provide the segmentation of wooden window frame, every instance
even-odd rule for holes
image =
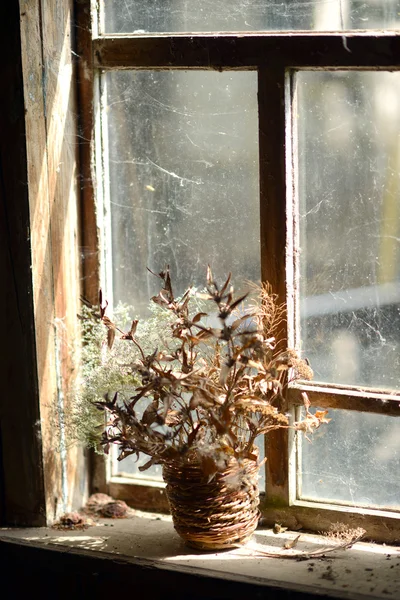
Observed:
[[[0,524],[11,526],[41,526],[52,523],[64,512],[81,507],[86,501],[88,487],[85,453],[78,447],[67,447],[64,417],[70,400],[70,385],[77,371],[77,354],[70,351],[79,336],[78,318],[80,286],[79,252],[81,244],[79,237],[80,184],[77,145],[77,96],[74,58],[74,0],[10,0],[0,4],[0,50],[4,59],[1,64],[3,91],[0,95],[0,240],[1,246],[0,272],[3,285],[0,304],[3,322],[2,389],[0,400]]]
[[[89,0],[77,0],[78,42],[81,127],[86,141],[82,147],[82,176],[89,182],[99,150],[95,142],[94,84],[99,74],[111,70],[129,69],[164,70],[169,69],[258,70],[261,246],[261,279],[270,282],[280,301],[287,305],[286,322],[288,326],[282,335],[282,342],[296,343],[294,331],[294,315],[296,307],[296,265],[292,242],[298,235],[292,162],[292,141],[291,104],[293,91],[291,74],[297,69],[334,69],[400,70],[400,35],[395,32],[359,31],[350,33],[282,32],[198,34],[100,35],[97,31],[96,13],[90,13]],[[400,513],[296,500],[295,494],[296,480],[290,472],[296,469],[295,435],[281,429],[266,437],[266,492],[260,501],[265,524],[281,522],[294,529],[305,528],[312,531],[327,530],[334,521],[364,527],[368,537],[377,541],[391,542],[398,541],[400,534]],[[325,407],[400,416],[400,396],[358,387],[311,384],[297,384],[289,388],[287,409],[293,413],[302,403],[301,392],[307,391],[312,404]],[[168,506],[162,484],[139,483],[118,476],[107,480],[104,463],[96,457],[92,469],[92,486],[94,491],[105,491],[138,507],[150,510],[167,510]],[[98,235],[95,211],[94,185],[87,185],[85,192],[85,212],[84,243],[92,257],[98,255]],[[85,295],[95,301],[99,282],[99,271],[95,258],[84,265]]]

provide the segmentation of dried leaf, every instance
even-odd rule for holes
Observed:
[[[281,525],[282,524],[276,523],[273,528],[273,533],[277,534],[284,533],[288,528]]]
[[[233,311],[239,304],[245,300],[248,295],[248,293],[245,294],[237,299],[237,300],[230,305],[230,310]]]
[[[159,417],[157,410],[158,406],[158,402],[152,402],[145,410],[142,417],[141,422],[146,425],[150,425],[156,421]]]
[[[131,327],[128,333],[123,335],[122,338],[122,339],[131,340],[133,339],[136,332],[137,327],[139,322],[138,320],[133,320],[131,326]]]
[[[241,324],[246,321],[250,319],[252,315],[246,314],[239,318],[234,321],[230,326],[230,327],[232,331],[236,330],[239,326]],[[251,334],[254,334],[254,331],[250,332],[247,333]]]
[[[207,313],[201,312],[195,315],[192,320],[193,323],[198,323],[203,317],[207,317],[208,316]]]
[[[299,534],[297,537],[292,540],[286,542],[283,547],[285,549],[290,549],[295,548],[301,536]]]
[[[220,296],[222,297],[225,292],[226,291],[231,280],[231,272],[229,272],[228,276],[220,291]]]
[[[330,412],[327,410],[323,411],[316,411],[314,416],[321,422],[319,423],[328,423],[332,420],[329,418],[325,418],[325,416]]]
[[[156,457],[152,457],[150,460],[143,465],[138,467],[140,472],[142,472],[150,468],[156,461],[157,460]]]
[[[165,418],[165,425],[171,427],[179,425],[182,421],[182,415],[181,411],[175,410],[169,410],[167,415]]]

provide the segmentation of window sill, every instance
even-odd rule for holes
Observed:
[[[78,597],[107,598],[126,593],[125,584],[153,598],[227,598],[262,597],[267,594],[269,598],[307,598],[312,595],[351,599],[372,598],[400,598],[400,548],[358,542],[349,550],[327,554],[325,558],[302,561],[257,556],[255,548],[279,552],[284,543],[299,534],[291,532],[275,535],[269,530],[257,530],[253,541],[246,547],[218,553],[201,553],[187,548],[174,531],[169,516],[139,513],[132,518],[121,520],[102,519],[99,524],[84,530],[61,531],[49,528],[21,529],[0,529],[0,563],[8,576],[2,580],[2,587],[9,585],[15,597],[16,586],[27,585],[31,592],[37,585],[40,593],[54,597],[55,586],[67,595],[73,592]],[[311,550],[327,544],[320,536],[302,534],[297,548]],[[17,577],[8,577],[14,568]]]

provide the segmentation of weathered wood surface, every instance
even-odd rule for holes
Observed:
[[[0,522],[12,525],[45,525],[45,510],[41,439],[40,441],[38,379],[35,346],[35,333],[33,317],[33,291],[31,267],[31,247],[25,135],[23,84],[20,45],[19,9],[17,0],[0,3],[0,43],[2,86],[0,97],[0,273],[1,277],[0,310],[2,318],[2,340],[1,369],[2,391],[0,397]]]
[[[90,3],[86,0],[76,0],[75,7],[76,60],[77,70],[78,111],[80,171],[79,179],[81,202],[80,206],[81,232],[81,254],[82,290],[85,297],[93,304],[97,303],[100,284],[99,267],[99,233],[97,225],[96,214],[94,180],[94,118],[94,78],[92,48],[92,22],[90,10]]]
[[[81,504],[86,488],[82,453],[75,448],[67,452],[68,441],[64,425],[69,408],[69,383],[76,374],[79,354],[76,350],[78,340],[77,313],[79,309],[79,253],[77,163],[76,95],[72,55],[72,1],[56,0],[44,0],[39,4],[31,0],[21,0],[22,49],[24,76],[27,138],[28,174],[32,250],[32,270],[41,421],[46,499],[46,519],[51,521],[64,511]]]
[[[303,405],[302,393],[306,392],[313,406],[324,408],[351,410],[356,411],[373,413],[394,416],[400,416],[400,396],[395,394],[372,392],[371,390],[355,389],[342,389],[338,387],[306,384],[308,385],[302,385],[294,386],[289,389],[288,396],[291,403],[297,405]]]
[[[317,533],[330,530],[332,525],[338,523],[346,525],[351,529],[362,528],[366,530],[365,539],[383,543],[398,544],[400,539],[400,515],[394,511],[373,510],[369,508],[357,508],[350,506],[331,505],[317,502],[304,502],[298,501],[290,507],[275,507],[265,498],[260,507],[263,515],[262,524],[267,527],[273,527],[274,523],[279,523],[295,531],[300,529]]]
[[[252,68],[272,66],[299,67],[348,67],[357,66],[366,68],[372,66],[386,68],[398,68],[400,64],[400,37],[396,36],[396,32],[387,33],[355,32],[344,35],[337,33],[292,33],[288,34],[271,32],[266,36],[261,34],[213,34],[142,36],[107,35],[94,39],[94,54],[95,66],[102,69],[117,68],[178,68],[191,67],[219,69],[224,68]]]

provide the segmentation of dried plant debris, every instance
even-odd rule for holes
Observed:
[[[98,518],[109,518],[116,519],[127,518],[136,513],[124,501],[115,499],[108,495],[103,493],[96,493],[90,496],[86,504],[80,512],[69,512],[62,515],[58,521],[54,523],[52,527],[56,529],[64,530],[85,529],[91,526],[98,525]]]
[[[360,527],[356,528],[352,528],[345,524],[346,523],[337,522],[332,524],[327,532],[323,533],[328,539],[334,542],[340,543],[347,542],[354,543],[354,539],[360,540],[366,533],[365,529]]]
[[[115,501],[112,497],[106,494],[102,493],[93,493],[88,499],[84,509],[85,512],[91,514],[97,514],[106,504]]]
[[[84,512],[98,517],[109,518],[126,518],[135,513],[123,500],[116,500],[107,494],[101,493],[96,493],[90,496],[84,508]]]
[[[284,544],[283,548],[287,550],[290,549],[292,549],[296,547],[299,540],[301,536],[299,535],[297,535],[294,539],[290,540],[289,540]]]
[[[294,559],[299,561],[320,558],[325,558],[326,555],[339,550],[343,550],[351,548],[354,544],[362,539],[365,534],[365,530],[361,528],[352,529],[343,524],[337,523],[332,527],[332,532],[327,532],[326,536],[331,542],[335,542],[318,549],[309,551],[307,550],[294,549],[300,539],[300,534],[293,539],[285,543],[283,547],[285,551],[271,552],[263,550],[258,543],[256,547],[251,548],[252,555],[263,557],[276,558],[283,558]]]
[[[279,523],[275,523],[273,527],[273,533],[276,534],[284,533],[288,528],[289,527],[281,526],[283,525]]]
[[[112,518],[116,519],[125,518],[129,516],[130,510],[128,506],[124,501],[120,500],[116,500],[111,502],[106,503],[100,510],[98,514],[102,517],[107,518]]]
[[[94,520],[86,515],[82,514],[78,512],[69,512],[61,516],[59,520],[52,525],[53,528],[61,530],[65,530],[86,529],[91,526],[95,524]]]
[[[107,346],[111,353],[117,338],[129,344],[134,356],[127,353],[123,386],[109,390],[102,399],[92,403],[105,414],[108,420],[100,442],[107,454],[112,443],[119,447],[118,461],[130,455],[138,457],[143,454],[149,458],[139,469],[143,471],[155,464],[199,462],[206,477],[210,480],[234,460],[240,465],[245,458],[258,462],[258,453],[254,446],[256,437],[277,429],[291,427],[307,435],[327,421],[325,412],[311,413],[309,400],[304,393],[306,415],[303,421],[290,424],[286,409],[285,393],[289,383],[297,379],[311,379],[312,369],[294,350],[281,347],[276,338],[282,320],[283,308],[267,284],[253,289],[253,301],[245,294],[235,298],[230,274],[221,286],[217,283],[209,266],[207,272],[206,292],[198,293],[189,287],[180,299],[175,296],[168,266],[156,276],[161,280],[161,290],[151,301],[170,315],[164,343],[149,351],[138,333],[141,325],[136,318],[126,332],[106,315],[108,305],[100,292],[98,316],[107,330]]]

